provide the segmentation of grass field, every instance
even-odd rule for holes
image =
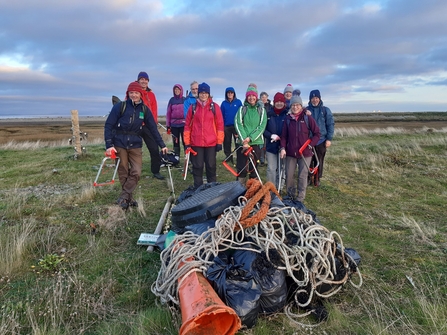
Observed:
[[[119,192],[119,185],[94,188],[92,184],[104,154],[103,144],[92,137],[86,147],[87,153],[75,160],[73,148],[61,139],[51,142],[24,141],[2,143],[0,150],[0,334],[177,334],[181,321],[177,312],[173,314],[149,291],[160,267],[159,252],[148,253],[145,248],[135,245],[141,232],[153,232],[170,192],[168,182],[152,179],[148,162],[144,164],[142,177],[135,195],[140,206],[125,213],[114,204]],[[413,120],[410,127],[381,127],[381,121],[368,120],[376,126],[366,127],[352,123],[337,127],[336,137],[328,153],[321,187],[308,189],[305,205],[315,212],[323,225],[340,234],[345,245],[358,251],[362,258],[360,269],[364,282],[360,289],[347,285],[336,295],[324,301],[329,314],[328,320],[314,328],[304,328],[293,323],[282,313],[260,318],[256,327],[239,333],[260,335],[269,334],[447,334],[447,221],[445,217],[445,205],[447,201],[447,130],[445,126],[427,127],[427,120]],[[193,182],[190,176],[184,182],[180,170],[172,170],[176,196]],[[233,177],[219,164],[218,182],[232,181]],[[261,177],[265,178],[265,168],[260,168]],[[304,318],[303,323],[312,323],[311,319]],[[144,162],[149,159],[145,149]],[[220,153],[219,162],[225,157]]]

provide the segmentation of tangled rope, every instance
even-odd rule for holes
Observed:
[[[174,240],[161,254],[161,267],[157,279],[152,285],[151,290],[164,303],[170,302],[179,305],[177,288],[182,279],[192,272],[202,272],[206,277],[206,271],[213,263],[213,259],[221,252],[231,249],[248,250],[258,253],[265,253],[267,259],[279,269],[284,270],[297,286],[292,301],[285,309],[286,315],[297,323],[296,318],[310,314],[294,314],[293,307],[302,308],[309,306],[314,296],[326,298],[336,294],[347,281],[355,287],[361,287],[362,277],[354,261],[344,252],[344,248],[340,235],[313,221],[312,216],[292,207],[270,207],[271,197],[270,190],[278,195],[273,185],[268,183],[261,187],[255,182],[250,182],[246,196],[239,198],[238,206],[228,207],[216,221],[214,228],[210,228],[199,236],[189,232],[176,236]],[[353,273],[360,278],[357,284],[352,281]],[[281,261],[274,263],[272,259],[278,259],[277,254]]]
[[[245,195],[245,199],[250,199],[243,209],[241,214],[240,223],[243,229],[253,226],[257,224],[266,216],[270,206],[271,200],[271,196],[270,191],[274,192],[279,198],[280,196],[273,183],[267,182],[264,186],[257,179],[249,179],[247,182],[247,191]],[[253,216],[249,217],[250,213],[256,205],[263,198],[260,208]]]

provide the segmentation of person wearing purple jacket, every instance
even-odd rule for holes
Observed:
[[[185,123],[184,110],[184,105],[185,97],[183,97],[183,87],[179,84],[175,84],[173,87],[173,97],[170,98],[167,108],[166,121],[167,130],[168,134],[172,134],[173,147],[175,155],[180,156],[180,140],[182,141],[183,147],[185,147],[183,135]]]
[[[306,115],[302,100],[300,96],[297,95],[292,97],[290,104],[290,111],[285,120],[281,135],[281,142],[280,158],[286,158],[285,166],[286,174],[286,187],[288,196],[301,202],[304,202],[306,192],[308,171],[307,166],[309,166],[314,152],[310,149],[317,144],[320,138],[320,131],[314,119],[310,116]],[[310,146],[303,151],[304,160],[300,155],[299,150],[309,138],[311,141]],[[296,187],[295,180],[295,171],[298,162],[298,187]],[[296,189],[298,189],[298,195],[296,198]]]

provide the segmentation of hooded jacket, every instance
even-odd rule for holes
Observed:
[[[270,153],[277,154],[279,153],[280,145],[280,141],[271,142],[271,135],[275,134],[281,137],[282,130],[284,123],[284,121],[287,115],[287,110],[284,104],[283,110],[278,114],[275,113],[274,106],[267,114],[267,123],[266,128],[263,135],[266,140],[266,151]]]
[[[237,99],[236,94],[236,93],[233,87],[227,87],[225,91],[225,99],[221,104],[221,109],[224,122],[224,126],[233,126],[234,124],[234,119],[237,112],[242,105],[242,104],[241,100]],[[227,98],[227,92],[228,92],[230,91],[234,92],[234,99],[230,102]]]
[[[192,93],[193,92],[190,92],[185,99],[184,104],[184,116],[186,120],[187,113],[191,105],[196,103],[197,99]]]
[[[185,145],[197,146],[200,147],[212,147],[223,143],[224,137],[224,128],[222,114],[219,106],[209,98],[204,105],[198,100],[195,105],[196,107],[193,115],[193,105],[190,106],[187,113],[184,130],[184,141]],[[214,104],[214,113],[210,104]]]
[[[288,114],[285,119],[281,135],[281,148],[285,148],[286,152],[286,156],[297,158],[301,158],[299,150],[310,137],[311,139],[310,146],[315,146],[318,142],[320,138],[320,131],[315,121],[311,116],[307,116],[308,120],[308,127],[305,120],[305,108],[298,115],[297,119],[292,114]],[[303,157],[311,157],[313,153],[312,150],[307,147],[303,152]]]
[[[158,131],[157,127],[152,114],[149,110],[145,115],[143,108],[143,102],[135,104],[130,98],[125,101],[126,105],[125,112],[121,116],[121,103],[116,103],[113,107],[105,123],[104,134],[106,148],[109,148],[113,146],[127,149],[142,148],[142,139],[140,136],[143,126],[147,127],[153,135],[159,147],[162,148],[166,146],[163,141]]]
[[[334,134],[334,128],[335,124],[332,112],[328,107],[323,106],[323,102],[320,98],[320,101],[318,105],[314,107],[310,100],[306,109],[311,112],[312,117],[316,122],[320,130],[321,134],[320,141],[319,139],[318,145],[326,140],[332,141]]]
[[[171,97],[168,103],[166,117],[166,123],[167,127],[184,127],[185,123],[184,110],[184,102],[185,98],[183,96],[183,87],[179,84],[175,84],[173,87],[173,97]],[[180,94],[176,96],[175,93],[175,89],[176,87],[180,89]]]
[[[239,108],[239,109],[235,117],[235,129],[239,137],[239,141],[242,142],[248,137],[251,139],[249,145],[262,145],[264,142],[263,133],[265,129],[267,122],[267,117],[263,106],[261,116],[258,110],[259,103],[257,103],[253,106],[246,101],[243,106]],[[246,113],[242,112],[245,107],[246,109]]]

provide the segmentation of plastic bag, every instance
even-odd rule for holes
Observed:
[[[246,259],[256,257],[255,253],[251,252],[252,256],[249,251],[242,251],[242,255],[237,250],[233,256],[229,256],[223,253],[214,258],[214,264],[210,266],[207,272],[207,278],[212,283],[213,287],[219,296],[227,306],[233,308],[241,320],[242,324],[248,328],[251,328],[256,325],[258,314],[260,310],[260,302],[261,290],[260,286],[255,280],[252,274],[244,268],[244,263],[237,262],[236,259]]]

